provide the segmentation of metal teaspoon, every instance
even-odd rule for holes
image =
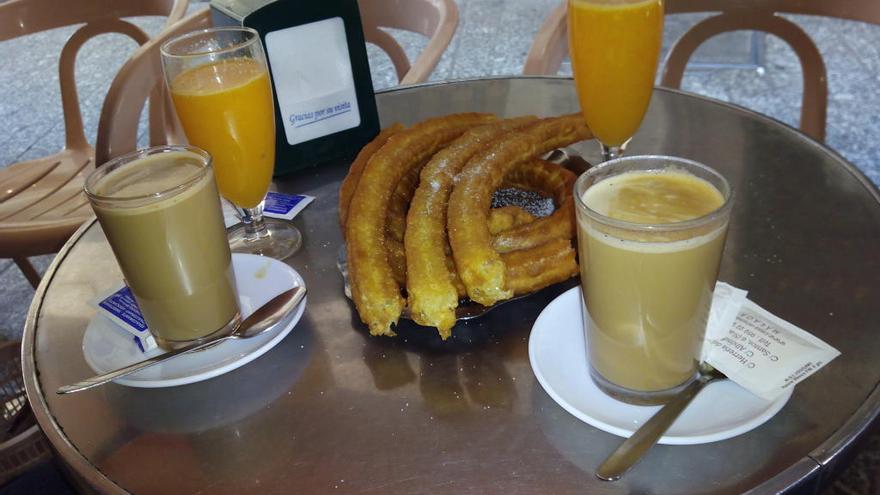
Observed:
[[[69,385],[63,386],[57,390],[57,394],[66,394],[84,390],[104,384],[115,379],[123,377],[177,356],[206,348],[228,339],[246,339],[261,334],[276,324],[301,302],[306,293],[305,287],[297,286],[278,295],[273,298],[240,323],[230,334],[187,346],[167,352],[146,360]]]
[[[616,481],[646,453],[657,442],[693,399],[707,384],[727,377],[706,363],[700,363],[698,378],[676,395],[645,423],[639,428],[614,451],[599,467],[595,473],[598,478],[605,481]]]

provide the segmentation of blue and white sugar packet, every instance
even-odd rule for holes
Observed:
[[[277,218],[287,220],[291,220],[309,204],[316,198],[306,195],[297,195],[285,194],[277,192],[268,192],[264,202],[264,207],[263,212],[266,217]],[[223,206],[224,221],[227,228],[238,223],[240,221],[234,209],[230,203],[224,199],[222,202]]]
[[[130,335],[134,343],[143,353],[158,347],[154,337],[149,333],[148,328],[135,299],[129,287],[123,286],[110,291],[109,293],[95,299],[92,303],[99,313],[111,320],[116,326]]]
[[[315,197],[304,195],[292,195],[275,192],[268,192],[264,202],[264,215],[271,217],[291,220],[312,201]]]

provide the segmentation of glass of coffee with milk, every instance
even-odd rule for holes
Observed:
[[[190,146],[159,146],[120,156],[96,169],[85,181],[85,191],[150,331],[161,348],[173,349],[231,332],[240,320],[240,314],[229,245],[227,241],[220,200],[208,153]]]
[[[721,174],[698,162],[670,156],[634,156],[608,161],[585,172],[575,183],[575,195],[579,254],[584,310],[584,326],[591,377],[598,387],[612,397],[631,403],[648,405],[663,403],[695,378],[726,236],[732,203],[731,187]]]

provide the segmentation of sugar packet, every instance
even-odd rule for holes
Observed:
[[[746,292],[723,283],[719,282],[716,289],[703,349],[703,359],[736,383],[764,399],[773,400],[817,371],[840,354],[838,350],[804,330],[774,315],[746,298]]]
[[[104,316],[114,323],[117,328],[129,334],[135,346],[143,353],[158,347],[154,337],[149,333],[148,328],[135,299],[129,287],[123,286],[115,288],[93,300],[91,304],[97,309],[98,313]]]
[[[264,213],[266,216],[288,220],[292,219],[309,204],[314,200],[314,197],[306,195],[296,195],[284,194],[276,192],[268,192],[264,202]]]
[[[708,319],[707,330],[704,342],[708,342],[715,332],[730,328],[736,320],[737,315],[747,298],[747,291],[735,287],[719,280],[716,284],[713,295],[713,299]],[[701,360],[706,361],[708,357],[708,351],[712,348],[704,343]]]

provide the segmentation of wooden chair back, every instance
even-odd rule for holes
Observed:
[[[166,16],[169,23],[182,18],[187,6],[188,0],[70,0],[61,4],[52,0],[13,0],[0,4],[0,42],[59,27],[82,24],[70,37],[61,50],[59,61],[59,76],[65,132],[65,147],[58,153],[42,158],[8,165],[0,170],[0,257],[13,259],[34,287],[40,278],[26,257],[56,252],[80,224],[92,215],[82,192],[83,177],[94,168],[94,153],[85,136],[75,78],[74,69],[77,54],[87,41],[101,34],[116,33],[132,37],[139,45],[147,42],[149,36],[141,29],[123,18],[135,16]]]
[[[826,67],[822,56],[814,42],[804,30],[779,14],[804,14],[866,22],[880,25],[880,3],[870,0],[843,0],[830,2],[821,0],[666,0],[664,6],[667,14],[709,12],[713,14],[694,25],[672,45],[661,68],[661,85],[680,89],[684,70],[692,55],[703,42],[719,34],[740,30],[752,30],[763,31],[779,37],[791,47],[800,61],[803,75],[803,93],[799,126],[803,132],[820,141],[825,139],[828,91]],[[535,37],[524,66],[524,74],[555,74],[568,52],[567,35],[566,2],[562,2],[548,16]]]

